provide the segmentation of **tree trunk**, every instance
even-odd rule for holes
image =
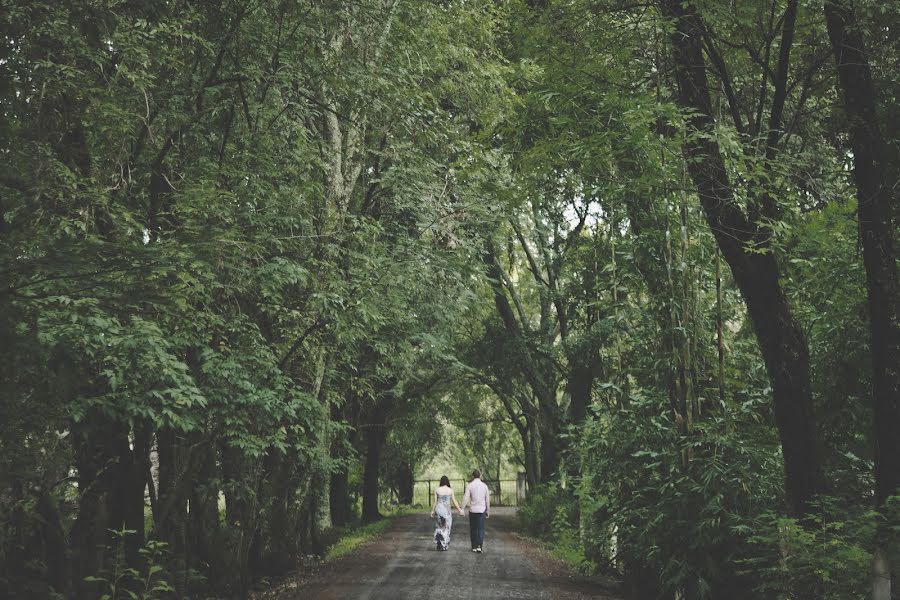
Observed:
[[[304,537],[300,533],[303,509],[297,510],[295,501],[299,494],[302,477],[298,470],[299,459],[296,455],[271,449],[264,462],[264,486],[259,495],[264,499],[267,518],[263,519],[263,527],[255,536],[259,541],[259,555],[252,565],[253,574],[270,576],[282,574],[295,566]],[[313,499],[317,498],[317,486],[314,482],[311,486]],[[319,553],[321,549],[317,548],[313,539],[312,553]]]
[[[254,536],[250,525],[252,521],[250,497],[251,491],[247,481],[247,471],[246,458],[241,450],[225,443],[222,448],[222,473],[225,498],[225,520],[228,528],[229,544],[229,585],[233,588],[232,592],[238,592],[241,597],[245,596],[250,586],[249,555]]]
[[[78,487],[79,493],[77,515],[71,531],[73,572],[73,586],[78,597],[99,597],[99,588],[95,582],[85,582],[84,577],[99,575],[104,565],[108,540],[108,531],[110,522],[109,509],[109,490],[112,485],[110,468],[114,465],[115,458],[110,453],[109,433],[112,429],[107,419],[92,412],[81,426],[73,430],[73,443],[75,451],[75,463],[78,474]]]
[[[413,502],[415,478],[413,468],[411,464],[406,463],[401,467],[401,471],[398,483],[398,495],[399,503],[403,505],[411,505]]]
[[[874,411],[875,473],[876,506],[882,507],[889,496],[897,494],[900,487],[900,389],[900,286],[893,245],[894,231],[891,210],[900,200],[896,186],[891,186],[887,161],[890,155],[877,117],[875,88],[861,30],[854,11],[853,3],[830,0],[823,7],[837,65],[838,79],[849,124],[850,143],[854,162],[853,175],[857,190],[859,230],[862,241],[870,321]],[[879,531],[873,568],[873,599],[888,599],[891,595],[889,553],[883,550],[890,542],[888,529],[883,527]]]
[[[699,418],[699,406],[695,392],[695,370],[692,349],[692,345],[694,332],[691,326],[692,316],[692,298],[691,289],[693,278],[693,274],[688,266],[689,229],[688,231],[689,219],[686,194],[684,191],[681,195],[680,218],[681,263],[679,267],[682,282],[681,301],[680,332],[679,339],[681,347],[680,352],[680,367],[679,376],[682,393],[682,404],[685,410],[684,414],[687,420],[687,433],[691,432],[694,425]]]
[[[190,492],[190,545],[192,549],[192,566],[207,577],[210,584],[210,588],[216,592],[224,592],[218,586],[226,569],[222,550],[219,546],[221,541],[218,504],[219,488],[218,484],[217,449],[214,443],[206,442],[195,451],[199,454],[196,480]]]
[[[188,575],[187,513],[188,501],[188,490],[194,474],[190,472],[189,463],[190,457],[183,437],[170,427],[163,427],[158,431],[156,436],[159,465],[159,484],[157,492],[158,512],[158,519],[154,524],[154,533],[157,538],[167,543],[170,554],[170,565],[172,576],[170,582],[180,595],[184,595],[187,589]]]
[[[540,442],[538,429],[535,424],[533,418],[527,418],[527,430],[525,439],[523,439],[526,465],[526,476],[528,485],[530,489],[536,489],[539,484],[543,482],[541,474],[539,455],[540,455]]]
[[[540,472],[542,481],[548,480],[559,472],[561,441],[559,415],[559,410],[555,398],[551,399],[538,399],[541,414],[539,434],[540,438]]]
[[[330,480],[330,492],[329,496],[331,517],[333,526],[338,527],[343,527],[349,522],[351,515],[351,510],[349,498],[349,490],[348,473],[346,468],[342,468],[336,472],[332,473]]]
[[[132,429],[131,449],[124,429],[116,442],[119,456],[119,501],[122,506],[121,525],[117,522],[112,523],[112,527],[125,529],[134,532],[127,535],[124,541],[126,565],[139,570],[144,562],[140,552],[145,542],[145,499],[146,479],[144,474],[149,467],[150,429],[145,423],[139,422]]]
[[[332,527],[332,519],[330,509],[330,474],[326,469],[316,465],[312,478],[313,504],[312,514],[311,539],[314,553],[318,554],[325,551],[323,539],[325,532]],[[330,356],[323,347],[319,353],[313,390],[313,395],[323,408],[321,415],[321,425],[317,434],[317,443],[326,455],[331,445],[331,428],[329,424],[331,413],[326,386],[326,376],[330,363]]]
[[[332,526],[331,505],[329,496],[330,490],[330,475],[326,470],[317,467],[312,477],[311,486],[311,517],[310,537],[311,549],[314,554],[324,553],[325,549],[324,535]]]
[[[685,6],[678,0],[659,0],[663,14],[674,21],[671,42],[680,105],[693,113],[688,120],[689,134],[682,147],[690,174],[698,193],[706,218],[746,303],[773,390],[774,411],[785,463],[785,479],[788,503],[792,514],[803,517],[811,512],[811,502],[824,486],[818,451],[810,381],[808,347],[802,331],[795,319],[779,280],[779,266],[772,250],[763,253],[746,251],[748,244],[759,243],[759,228],[744,215],[735,199],[719,146],[712,133],[714,123],[702,45],[703,22],[691,6]]]
[[[534,477],[539,482],[544,478],[548,478],[558,470],[561,441],[559,434],[561,417],[556,399],[556,382],[552,375],[556,366],[538,358],[530,345],[526,332],[527,323],[519,323],[504,289],[503,281],[509,281],[499,262],[493,242],[487,239],[482,257],[493,293],[496,308],[506,331],[516,346],[517,360],[524,378],[527,382],[537,402],[538,418],[532,417],[530,425],[536,425],[538,430],[531,435],[532,449],[538,451],[540,466]]]
[[[378,400],[369,423],[365,430],[364,435],[366,442],[366,455],[363,476],[363,493],[362,516],[363,521],[368,523],[380,520],[382,516],[379,511],[378,501],[379,495],[379,478],[381,454],[385,438],[385,421],[386,411],[383,404],[384,400]]]
[[[329,506],[332,525],[336,527],[342,527],[348,524],[352,515],[348,475],[348,470],[345,464],[340,464],[337,471],[331,473],[329,485]],[[345,395],[344,405],[341,407],[335,404],[331,405],[330,409],[332,421],[339,422],[344,420],[351,421],[348,417],[357,401],[355,395],[348,391]],[[334,458],[346,458],[345,441],[339,438],[338,434],[331,441],[331,453]],[[354,432],[350,431],[348,443],[353,446]]]
[[[567,384],[570,400],[568,412],[569,422],[575,424],[581,423],[586,417],[592,400],[592,392],[597,370],[596,352],[592,344],[588,344],[588,350],[578,350],[569,353],[570,372]]]
[[[717,347],[717,357],[718,361],[717,378],[720,408],[726,412],[725,389],[725,376],[724,372],[725,356],[725,351],[723,325],[723,316],[721,266],[721,255],[717,246],[715,255],[716,277],[716,325]]]
[[[14,499],[13,510],[5,515],[4,536],[0,550],[5,561],[0,566],[0,577],[10,590],[28,589],[34,598],[71,597],[71,564],[62,516],[51,490],[37,488],[33,508],[27,508],[27,504],[22,501],[25,490],[22,480],[11,482],[11,492]]]

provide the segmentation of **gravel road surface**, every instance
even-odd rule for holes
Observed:
[[[437,551],[432,540],[433,522],[427,514],[402,516],[396,520],[385,534],[336,561],[326,565],[310,580],[282,587],[277,596],[280,600],[295,599],[385,600],[451,598],[455,600],[539,598],[566,600],[593,598],[620,600],[611,587],[593,579],[575,575],[536,546],[512,533],[514,514],[512,509],[495,508],[487,522],[483,554],[475,554],[470,550],[467,518],[455,515],[449,549],[446,553]]]

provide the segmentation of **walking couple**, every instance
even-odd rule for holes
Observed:
[[[490,501],[490,492],[488,487],[481,479],[481,472],[476,468],[472,474],[472,479],[466,486],[462,506],[457,501],[454,494],[447,476],[443,476],[440,481],[440,486],[435,492],[434,504],[431,515],[435,520],[435,531],[434,538],[438,550],[447,550],[449,546],[450,533],[452,524],[451,500],[461,515],[465,515],[463,508],[469,503],[469,519],[471,544],[473,552],[482,552],[485,524],[485,519],[489,517]]]

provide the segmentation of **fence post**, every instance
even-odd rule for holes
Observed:
[[[428,495],[426,502],[430,507],[431,505],[432,499],[431,488],[431,484],[430,479],[427,481]]]

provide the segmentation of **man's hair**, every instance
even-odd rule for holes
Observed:
[[[450,487],[450,481],[449,479],[446,475],[441,477],[440,482],[440,486],[445,486]]]
[[[472,478],[479,478],[481,477],[481,473],[480,470],[476,469],[474,469],[472,473]]]

